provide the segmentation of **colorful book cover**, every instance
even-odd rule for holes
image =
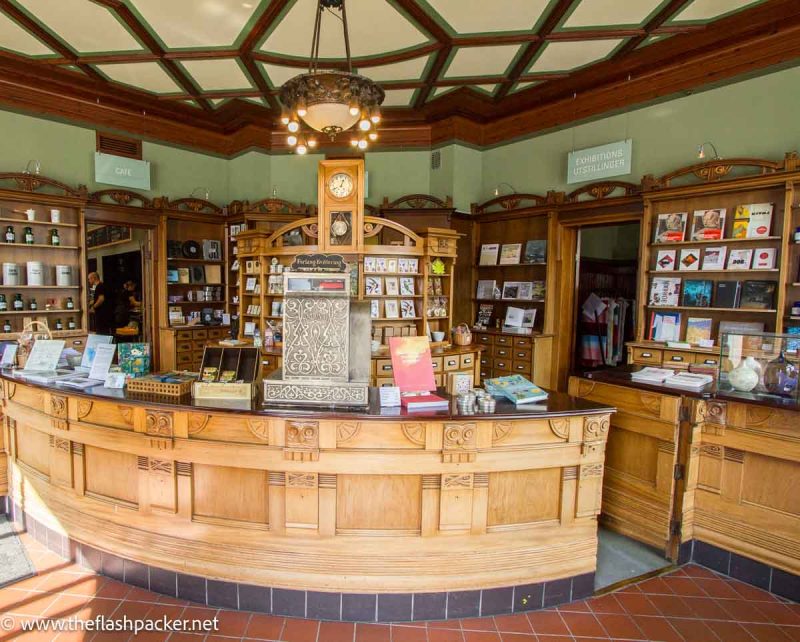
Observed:
[[[490,304],[480,304],[478,309],[477,320],[477,324],[481,326],[489,327],[494,305]]]
[[[654,243],[659,243],[680,242],[684,240],[687,218],[687,212],[680,213],[666,213],[658,215]]]
[[[725,269],[725,260],[727,253],[727,247],[723,246],[717,247],[709,247],[704,250],[702,265],[702,270],[713,270],[720,271]]]
[[[504,244],[501,248],[499,261],[499,265],[514,265],[520,263],[521,249],[521,243],[513,243],[511,244]]]
[[[532,282],[531,300],[538,301],[543,301],[545,297],[546,286],[544,280],[536,280]]]
[[[118,359],[119,365],[122,371],[134,377],[145,375],[150,372],[150,347],[149,343],[120,343],[118,346]]]
[[[501,396],[513,401],[516,405],[546,400],[549,395],[542,389],[531,382],[521,375],[511,375],[487,379],[484,383],[485,389],[493,396]]]
[[[546,262],[546,248],[547,240],[528,240],[525,245],[524,258],[524,262],[529,264],[544,263]]]
[[[758,309],[772,309],[774,306],[774,299],[778,284],[774,281],[745,281],[742,286],[742,290],[739,308]]]
[[[707,340],[711,338],[712,323],[712,319],[706,318],[688,317],[687,322],[686,336],[685,338],[686,342],[697,345],[700,340]]]
[[[682,305],[688,307],[711,307],[713,282],[709,280],[695,280],[691,279],[684,282],[683,299]]]
[[[748,270],[751,266],[753,250],[751,249],[733,249],[729,255],[727,269],[730,270]]]
[[[785,348],[787,352],[796,352],[800,351],[800,326],[793,327],[785,328],[785,333],[793,336],[797,336],[797,339],[790,339],[786,340]]]
[[[677,306],[679,301],[681,285],[681,278],[659,277],[652,278],[649,297],[649,305],[654,306]]]
[[[724,238],[724,232],[726,213],[726,208],[719,209],[696,210],[693,215],[693,220],[691,240],[714,240]]]
[[[479,261],[479,265],[496,265],[499,251],[499,244],[482,244]]]
[[[401,392],[430,392],[436,389],[429,339],[425,336],[415,337],[389,337],[389,346],[395,384],[399,387]]]
[[[700,265],[700,258],[701,250],[698,248],[683,248],[681,251],[678,267],[680,271],[695,271],[699,269]]]
[[[674,271],[676,268],[676,250],[672,249],[668,250],[659,250],[657,255],[655,269],[657,271]]]
[[[776,248],[759,248],[754,250],[752,269],[756,270],[771,269],[775,269],[776,259]]]
[[[734,214],[733,233],[733,238],[757,238],[769,236],[770,232],[773,209],[773,203],[755,203],[737,206]]]
[[[658,341],[662,342],[679,340],[681,321],[682,316],[681,313],[660,312],[652,312],[648,339],[654,341]]]

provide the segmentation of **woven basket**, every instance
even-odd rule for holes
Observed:
[[[18,340],[19,347],[17,355],[17,361],[19,368],[24,366],[36,340],[41,339],[52,340],[52,334],[46,323],[39,321],[33,321],[26,324],[20,333]]]
[[[462,346],[466,346],[472,344],[472,336],[471,331],[467,323],[460,323],[456,328],[453,333],[453,342],[457,345]],[[456,331],[459,329],[463,330],[460,332]]]
[[[154,380],[147,377],[130,378],[127,383],[127,389],[131,392],[170,396],[178,397],[190,394],[192,389],[193,380],[176,383],[164,382]]]

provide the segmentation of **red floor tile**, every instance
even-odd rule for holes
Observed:
[[[390,642],[391,636],[391,629],[389,625],[377,624],[372,624],[358,623],[356,626],[356,642]]]
[[[576,601],[571,603],[565,604],[558,607],[560,611],[581,612],[591,612],[591,609],[586,601]]]
[[[734,622],[714,621],[706,621],[707,626],[714,632],[721,642],[753,642],[754,638],[740,625]]]
[[[650,595],[649,599],[662,615],[668,617],[680,618],[693,616],[692,612],[685,601],[681,597],[674,595]]]
[[[664,582],[676,595],[685,596],[705,596],[706,594],[704,590],[690,577],[671,576],[662,578]]]
[[[662,617],[648,616],[633,616],[634,622],[644,634],[644,639],[650,642],[684,642],[682,636],[673,628],[668,620]]]
[[[617,639],[638,639],[642,638],[642,633],[631,617],[627,615],[613,614],[598,614],[596,617],[610,638]]]
[[[730,613],[722,607],[719,600],[709,597],[690,597],[683,598],[692,613],[691,617],[694,617],[706,620],[728,620],[732,619]]]
[[[541,611],[528,613],[528,617],[534,633],[539,634],[562,635],[570,635],[569,630],[560,613],[556,611]]]
[[[501,633],[501,637],[504,642],[538,642],[538,639],[536,635],[532,633]]]
[[[626,612],[631,615],[660,615],[659,611],[646,595],[639,593],[620,593],[615,596],[617,600],[624,610]]]
[[[244,637],[247,638],[273,640],[278,640],[284,627],[285,621],[284,617],[276,617],[267,615],[253,614],[248,624]]]
[[[776,602],[761,602],[754,605],[764,614],[765,614],[769,622],[777,624],[800,626],[800,609],[794,610],[787,605]]]
[[[498,631],[502,633],[508,632],[525,633],[531,633],[532,629],[528,617],[524,614],[513,615],[495,616],[495,626]]]
[[[565,612],[561,614],[569,630],[573,636],[593,637],[605,637],[605,631],[595,615],[590,613],[577,613]]]
[[[719,602],[720,606],[730,614],[730,619],[742,622],[757,622],[770,623],[769,619],[756,605],[756,603],[741,599],[735,599],[729,600],[721,599]]]
[[[496,629],[494,619],[490,617],[484,618],[466,618],[461,620],[461,628],[465,631],[489,631],[494,632]]]
[[[608,594],[594,598],[588,601],[588,603],[593,613],[611,613],[622,614],[626,612],[622,605],[614,594]]]
[[[726,598],[735,599],[740,598],[739,593],[733,589],[729,583],[721,579],[715,579],[699,578],[694,581],[710,596],[717,598]]]
[[[674,595],[673,591],[667,583],[660,577],[653,577],[638,584],[639,588],[643,593],[650,594],[659,594]]]
[[[392,642],[428,642],[428,631],[427,627],[421,627],[398,625],[391,625],[391,638]],[[335,638],[330,638],[330,642],[338,642],[341,640],[351,640],[353,635],[349,638],[343,635]],[[320,642],[326,642],[320,634]]]
[[[697,619],[687,619],[675,618],[670,621],[671,625],[680,633],[687,642],[693,642],[703,640],[707,640],[711,641],[715,639],[715,635],[705,622]]]
[[[428,638],[429,642],[464,642],[463,634],[460,629],[456,630],[452,629],[430,628],[428,630]]]
[[[751,624],[747,623],[742,626],[759,642],[787,642],[793,639],[782,631],[777,625],[767,624]]]
[[[249,612],[240,612],[221,610],[215,615],[218,619],[218,628],[217,633],[221,635],[241,638],[246,632],[251,615]],[[151,617],[152,610],[147,616]],[[153,607],[157,609],[162,607]]]
[[[321,622],[314,620],[308,620],[291,618],[287,618],[286,622],[281,635],[280,640],[286,642],[316,642],[319,628]]]
[[[465,642],[502,642],[500,635],[496,632],[484,631],[465,631],[463,633]]]

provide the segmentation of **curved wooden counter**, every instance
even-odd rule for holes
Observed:
[[[153,577],[176,572],[179,596],[182,577],[195,576],[264,587],[348,594],[448,593],[501,612],[534,608],[591,594],[596,560],[596,518],[600,505],[605,444],[612,408],[553,392],[545,412],[499,403],[495,415],[458,416],[457,412],[394,414],[373,405],[363,412],[266,410],[254,404],[249,411],[138,399],[127,393],[97,388],[87,394],[40,386],[2,376],[5,428],[9,450],[9,494],[18,509],[55,532],[81,543],[81,550],[103,550],[103,558],[124,557],[133,577],[155,589]],[[455,600],[446,615],[453,617],[479,611],[457,607]],[[410,619],[412,612],[392,613],[390,619]],[[344,608],[338,615],[344,619],[376,619],[349,615]]]

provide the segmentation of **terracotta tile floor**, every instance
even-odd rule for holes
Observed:
[[[768,593],[694,565],[686,566],[662,577],[650,579],[608,595],[547,610],[523,614],[439,622],[404,624],[356,624],[313,621],[204,608],[115,582],[64,561],[25,534],[21,538],[40,574],[0,590],[0,617],[11,614],[18,622],[39,616],[88,618],[101,614],[117,617],[220,617],[220,629],[215,635],[159,634],[139,634],[136,641],[209,642],[240,640],[262,640],[288,642],[586,642],[598,640],[688,642],[800,642],[800,605],[787,602]],[[87,633],[0,633],[0,640],[127,640],[129,636],[118,633],[97,634]]]

